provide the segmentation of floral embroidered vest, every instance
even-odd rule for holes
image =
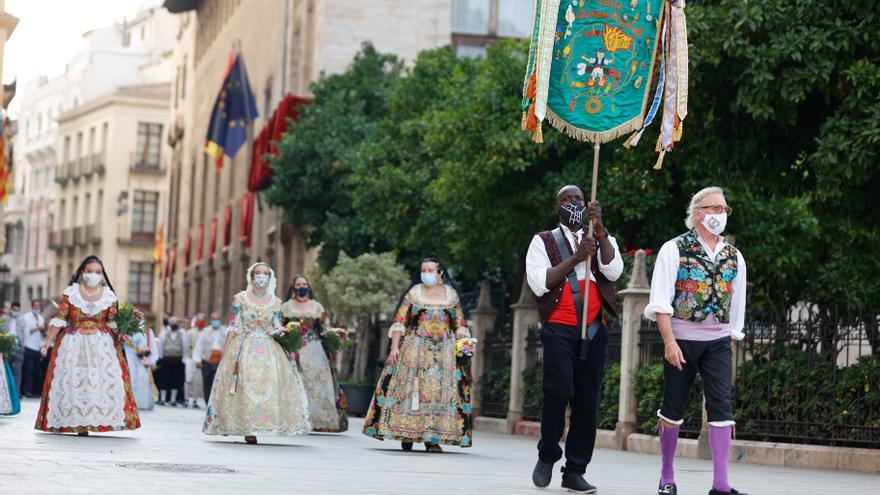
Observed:
[[[710,313],[714,312],[715,318],[722,323],[729,323],[732,288],[732,282],[737,275],[738,260],[736,248],[724,241],[724,245],[715,262],[710,259],[699,242],[698,234],[694,229],[676,238],[680,258],[673,303],[675,318],[696,322],[703,322]]]

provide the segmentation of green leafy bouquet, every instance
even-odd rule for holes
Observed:
[[[19,345],[16,338],[10,335],[4,333],[0,333],[0,354],[7,357],[15,355],[19,348]]]
[[[271,335],[277,343],[278,342],[285,351],[292,354],[297,352],[305,345],[305,337],[304,333],[308,331],[307,327],[303,326],[299,321],[291,321],[286,325],[275,330]]]
[[[322,345],[326,353],[330,355],[337,353],[341,350],[345,350],[352,347],[353,343],[348,334],[348,330],[344,328],[329,328],[323,332],[322,339]]]
[[[144,317],[143,313],[137,308],[130,303],[126,302],[119,305],[115,321],[117,325],[117,333],[122,337],[131,338],[138,334],[145,334],[145,329],[143,323]]]

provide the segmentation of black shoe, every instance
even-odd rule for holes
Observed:
[[[84,432],[80,432],[76,435],[81,436],[88,436],[89,434],[89,432],[87,431],[82,431]]]
[[[161,400],[158,401],[157,400],[155,404],[159,406],[163,406],[166,405],[166,402]]]
[[[184,408],[186,408],[189,406],[184,402],[179,402],[178,401],[177,406]]]
[[[563,473],[562,488],[565,491],[576,493],[596,493],[597,488],[585,480],[581,474],[575,473]]]
[[[748,495],[748,494],[740,492],[732,488],[730,492],[724,492],[717,490],[716,491],[714,488],[709,491],[709,495]]]
[[[541,488],[547,487],[550,483],[552,478],[552,472],[553,464],[544,462],[539,459],[533,471],[532,477],[534,485]]]
[[[401,445],[403,451],[409,452],[413,450],[413,442],[409,441],[403,441],[402,440]]]
[[[668,484],[662,485],[658,488],[658,495],[677,495],[677,487],[675,483]]]

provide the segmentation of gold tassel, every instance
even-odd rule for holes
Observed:
[[[661,170],[666,151],[662,150],[659,154],[658,158],[653,168],[655,170]]]
[[[543,142],[543,134],[542,127],[541,123],[537,123],[537,128],[533,133],[532,137],[534,142],[538,144],[542,144]]]

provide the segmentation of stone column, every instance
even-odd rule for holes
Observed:
[[[637,399],[634,393],[634,375],[639,363],[639,331],[641,326],[642,314],[648,303],[650,291],[646,268],[645,253],[642,249],[635,253],[632,275],[626,289],[620,292],[623,302],[621,329],[621,370],[618,421],[615,428],[615,442],[618,449],[626,450],[626,438],[635,430],[636,424]]]
[[[485,351],[482,345],[494,327],[497,315],[497,311],[492,307],[491,298],[491,288],[489,280],[482,280],[480,287],[480,292],[477,307],[471,312],[470,329],[472,337],[477,338],[477,351],[472,359],[472,372],[475,386],[472,391],[471,402],[473,406],[473,416],[479,416],[481,407],[481,396],[479,383],[485,368]]]
[[[511,306],[513,321],[512,330],[511,377],[507,420],[508,432],[513,433],[518,422],[522,420],[524,396],[522,374],[526,366],[526,341],[528,334],[528,329],[539,324],[540,320],[531,290],[525,278],[524,278],[518,302]]]

